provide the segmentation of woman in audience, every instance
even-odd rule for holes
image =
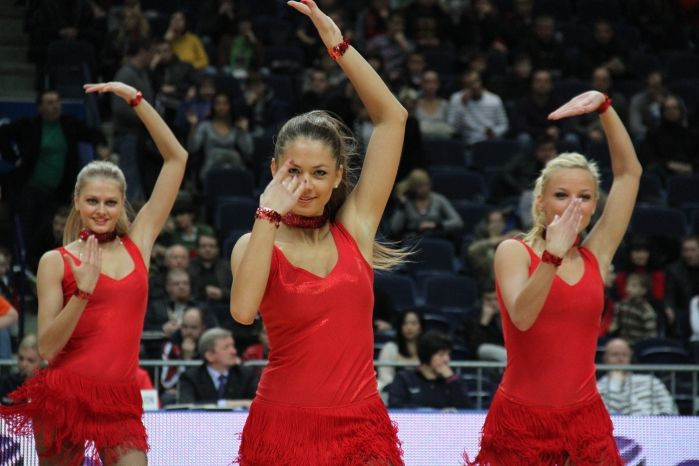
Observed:
[[[484,424],[480,452],[472,464],[489,465],[530,464],[623,465],[612,434],[612,423],[596,388],[594,359],[603,303],[603,278],[625,233],[634,207],[642,169],[628,134],[606,95],[596,91],[590,91],[577,96],[548,117],[555,120],[597,111],[610,148],[614,179],[603,213],[583,242],[579,241],[581,232],[587,229],[596,208],[599,190],[599,175],[596,165],[578,153],[564,153],[548,162],[535,184],[533,211],[534,227],[521,239],[509,239],[499,244],[494,263],[507,355],[507,367]]]
[[[146,465],[147,437],[142,421],[143,409],[137,377],[140,343],[148,294],[148,266],[153,245],[167,218],[179,189],[186,166],[187,154],[160,116],[135,88],[121,83],[85,84],[85,92],[112,92],[129,103],[146,127],[162,155],[164,162],[152,194],[131,224],[127,216],[126,185],[123,173],[115,164],[101,161],[88,163],[78,174],[74,191],[74,205],[64,229],[64,246],[44,254],[40,261],[37,280],[39,312],[38,319],[39,352],[49,363],[48,369],[38,373],[10,395],[14,405],[0,409],[0,416],[15,434],[34,435],[41,464],[71,465],[82,464],[86,440],[94,445],[93,461],[97,464],[100,456],[107,464]]]
[[[417,342],[424,329],[424,322],[421,314],[415,310],[408,310],[401,313],[398,318],[396,327],[397,331],[395,341],[390,341],[385,343],[380,352],[378,358],[379,362],[411,362],[417,365],[419,362],[417,354]],[[378,382],[379,392],[381,392],[393,381],[396,371],[402,369],[391,366],[378,366]]]
[[[386,269],[401,262],[404,252],[387,249],[374,240],[398,167],[407,113],[367,61],[347,41],[333,21],[318,8],[313,0],[287,3],[311,19],[329,52],[347,75],[375,124],[357,184],[349,173],[355,164],[350,158],[357,143],[343,124],[324,111],[311,111],[292,118],[279,130],[271,167],[274,176],[261,196],[252,232],[241,237],[232,251],[233,281],[231,303],[231,315],[240,323],[251,324],[259,311],[266,327],[270,345],[269,365],[265,368],[243,432],[238,460],[242,465],[283,464],[324,465],[347,464],[403,465],[402,454],[396,432],[379,395],[373,365],[372,303],[373,268]]]

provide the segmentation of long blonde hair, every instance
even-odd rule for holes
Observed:
[[[336,162],[336,167],[343,166],[344,170],[338,187],[334,189],[326,207],[330,219],[334,220],[337,213],[356,184],[358,168],[358,162],[357,143],[349,128],[337,118],[326,111],[314,110],[294,117],[285,123],[280,129],[275,142],[274,158],[278,167],[281,166],[281,156],[291,142],[299,138],[306,138],[319,141],[327,145]],[[375,270],[389,270],[405,262],[410,253],[407,249],[397,248],[394,244],[374,241],[372,265]]]
[[[76,240],[82,227],[80,216],[75,206],[75,199],[77,199],[87,182],[97,178],[101,178],[114,181],[118,184],[121,192],[124,197],[124,207],[116,225],[116,233],[120,235],[128,233],[130,225],[129,215],[131,212],[130,204],[125,200],[126,187],[126,183],[124,175],[120,168],[111,162],[101,161],[92,161],[83,167],[78,174],[74,190],[74,198],[72,207],[67,219],[63,237],[63,244],[64,246]]]
[[[544,189],[551,178],[559,169],[583,169],[588,171],[592,176],[595,182],[596,189],[594,195],[595,201],[599,199],[600,191],[600,176],[598,167],[596,162],[589,160],[581,154],[572,152],[562,153],[549,161],[541,171],[534,185],[533,200],[531,210],[533,225],[531,229],[524,235],[524,240],[527,244],[532,245],[536,239],[541,238],[547,226],[544,212],[537,207],[539,197],[543,195]]]

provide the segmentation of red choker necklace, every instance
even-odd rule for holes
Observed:
[[[328,220],[328,215],[325,213],[320,216],[308,217],[295,214],[289,212],[282,216],[281,221],[286,225],[291,227],[309,229],[314,229],[322,227]]]
[[[113,241],[117,236],[116,231],[107,232],[103,233],[97,233],[93,232],[88,229],[82,229],[79,234],[79,240],[86,241],[92,234],[98,241],[98,243],[104,243]]]

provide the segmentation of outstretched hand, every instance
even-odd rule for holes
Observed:
[[[87,293],[92,293],[94,290],[98,281],[101,269],[102,251],[98,246],[98,242],[94,235],[91,235],[85,242],[84,246],[79,254],[80,263],[78,266],[72,256],[64,254],[73,273],[78,289]]]
[[[277,171],[272,179],[263,192],[260,197],[260,206],[269,208],[283,215],[290,211],[296,204],[306,186],[306,180],[301,181],[301,177],[289,173],[289,170],[293,163],[293,160],[287,160]]]
[[[581,200],[577,198],[570,202],[561,216],[556,215],[550,225],[547,226],[546,233],[546,249],[551,253],[559,257],[563,257],[574,244],[577,238],[582,220],[582,215]]]
[[[587,91],[573,98],[565,104],[549,114],[548,119],[551,120],[557,120],[565,118],[584,114],[596,111],[605,100],[604,94],[598,91]]]
[[[301,1],[287,1],[288,5],[310,18],[317,30],[326,48],[332,48],[342,41],[342,33],[338,27],[331,18],[321,11],[314,0],[303,0]]]
[[[128,102],[136,97],[137,90],[131,86],[120,82],[106,82],[108,83],[86,84],[83,87],[86,93],[100,93],[111,92]]]

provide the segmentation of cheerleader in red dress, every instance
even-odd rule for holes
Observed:
[[[597,205],[599,177],[596,165],[578,153],[561,154],[546,165],[536,183],[532,210],[535,226],[522,240],[512,239],[504,241],[497,249],[494,263],[498,297],[502,312],[507,361],[504,376],[491,405],[483,427],[480,453],[472,464],[499,466],[566,465],[577,466],[622,465],[613,437],[611,420],[596,389],[594,358],[603,305],[603,278],[624,235],[632,213],[642,171],[627,132],[606,96],[595,90],[578,96],[550,115],[549,119],[557,119],[597,110],[609,142],[614,180],[602,215],[582,244],[578,244],[579,234],[587,228]]]
[[[122,170],[108,162],[91,162],[78,173],[74,194],[74,205],[64,232],[64,247],[45,253],[39,263],[37,288],[39,301],[38,342],[40,354],[50,364],[10,395],[14,405],[0,408],[0,415],[15,434],[34,435],[41,465],[82,465],[86,441],[93,447],[93,461],[98,462],[100,457],[108,465],[146,465],[147,438],[142,419],[142,403],[137,376],[139,348],[148,291],[148,266],[152,247],[172,207],[184,174],[187,154],[155,110],[143,99],[141,93],[123,83],[86,84],[86,92],[112,92],[127,101],[144,123],[164,157],[164,163],[151,197],[144,205],[132,223],[127,219],[125,202],[126,184]]]
[[[311,1],[287,3],[312,20],[326,46],[348,76],[374,124],[360,178],[354,188],[349,173],[348,158],[353,140],[338,120],[319,110],[294,117],[283,126],[277,137],[274,157],[271,163],[273,178],[261,197],[252,232],[240,238],[232,253],[233,282],[230,313],[241,323],[252,323],[259,309],[268,333],[270,355],[244,428],[237,462],[244,465],[403,465],[402,453],[396,430],[378,394],[373,362],[372,307],[373,268],[386,268],[399,262],[403,253],[389,250],[373,241],[393,184],[399,162],[407,113],[372,68],[344,39],[334,22]]]

